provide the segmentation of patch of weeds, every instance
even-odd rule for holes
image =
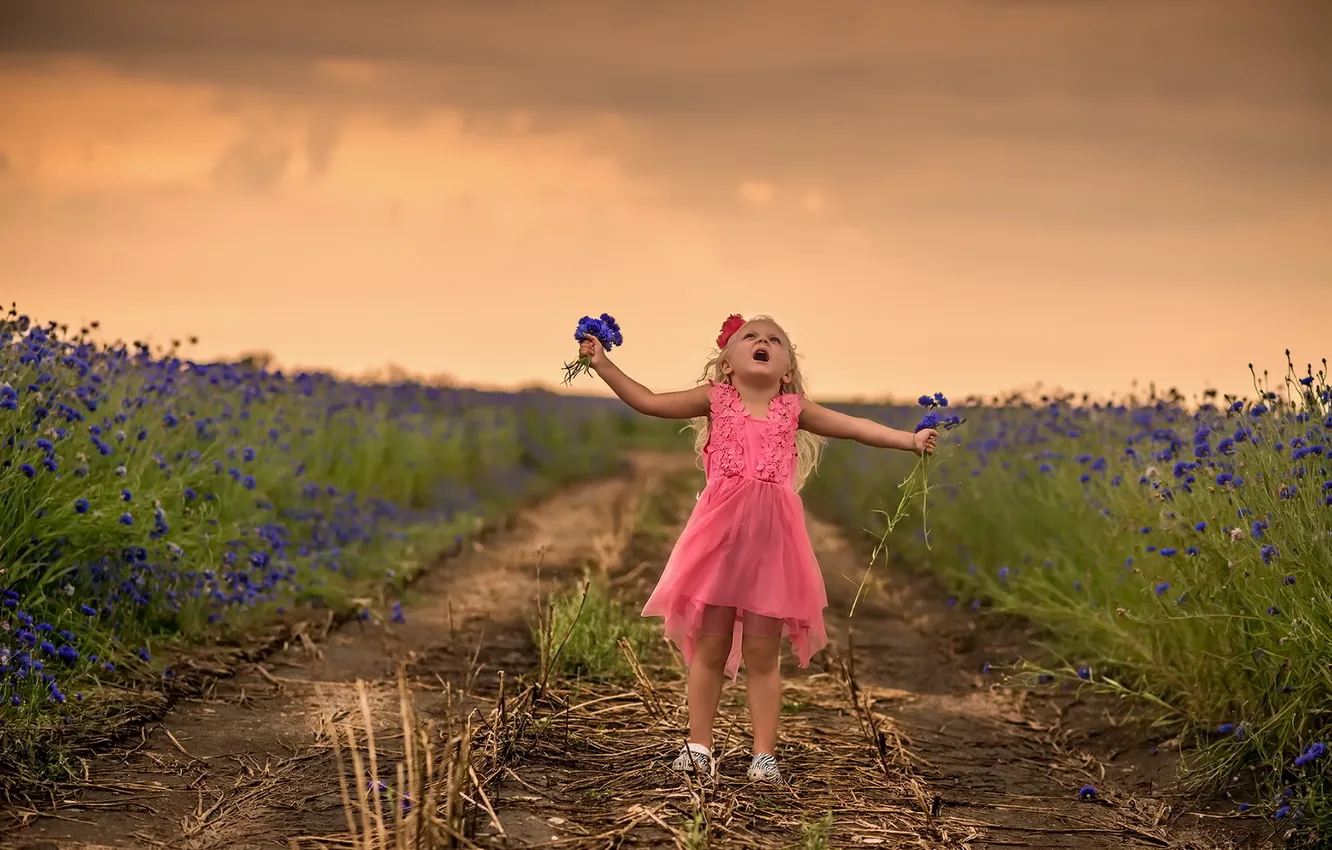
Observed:
[[[831,847],[830,836],[833,823],[833,816],[831,811],[818,821],[807,821],[802,824],[802,850],[827,850]]]
[[[586,578],[581,586],[553,595],[533,628],[533,639],[540,649],[542,669],[549,674],[590,679],[615,679],[632,677],[632,672],[618,645],[620,638],[626,638],[637,656],[643,659],[656,642],[657,632],[652,623],[640,617],[638,612],[612,596],[604,583],[596,578]]]
[[[686,824],[683,846],[686,850],[706,850],[709,845],[708,828],[706,820],[702,812],[696,811],[691,821]]]
[[[781,712],[784,715],[792,715],[797,714],[803,711],[808,707],[807,703],[796,701],[790,701],[782,703]]]

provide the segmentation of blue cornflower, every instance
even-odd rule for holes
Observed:
[[[1176,548],[1172,547],[1164,547],[1159,550],[1159,553],[1161,556],[1168,557],[1174,556],[1177,552]]]
[[[1196,531],[1201,532],[1205,531],[1207,527],[1207,523],[1205,521],[1201,521],[1196,523],[1194,527]]]
[[[395,601],[392,606],[391,620],[395,623],[405,623],[405,616],[403,612],[401,602]]]
[[[241,480],[242,486],[247,490],[254,490],[257,485],[256,479],[251,475],[245,475]]]
[[[97,615],[97,610],[85,603],[80,605],[78,610],[86,616],[92,617]]]
[[[24,463],[19,466],[21,472],[28,478],[31,479],[35,477],[36,471],[32,464]]]
[[[1260,539],[1264,536],[1264,532],[1268,527],[1268,523],[1261,520],[1255,520],[1251,525],[1251,534],[1256,539]]]
[[[122,489],[121,494],[121,499],[126,502],[130,502],[132,499],[132,492],[128,489]]]
[[[1090,668],[1086,666],[1083,666],[1078,669],[1077,674],[1080,679],[1089,680],[1091,676]]]
[[[75,499],[74,506],[76,513],[81,514],[86,514],[90,507],[88,500],[84,498]]]
[[[1234,724],[1228,723],[1222,723],[1217,728],[1217,732],[1221,734],[1231,734],[1235,729]]]
[[[1274,557],[1279,553],[1275,546],[1269,544],[1262,547],[1260,551],[1260,556],[1265,564],[1270,564]]]
[[[1170,589],[1170,582],[1164,581],[1155,586],[1154,591],[1157,596],[1161,596]]]
[[[924,407],[931,407],[934,403],[934,399],[928,395],[921,395],[918,400],[918,405]]]
[[[1295,767],[1302,767],[1315,761],[1323,756],[1326,752],[1326,745],[1322,742],[1315,742],[1304,749],[1300,756],[1295,759],[1294,764]]]
[[[1078,790],[1078,798],[1083,801],[1091,801],[1096,799],[1098,795],[1097,790],[1091,785],[1085,785]]]
[[[124,513],[119,517],[118,522],[121,524],[128,526],[132,526],[134,522],[133,516],[129,513]]]

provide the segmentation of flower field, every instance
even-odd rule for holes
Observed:
[[[362,384],[315,373],[286,374],[245,363],[202,363],[141,345],[101,344],[56,325],[38,325],[11,310],[0,327],[0,771],[59,768],[61,730],[95,725],[102,698],[126,686],[161,686],[175,675],[169,660],[190,646],[243,639],[282,618],[318,607],[364,618],[400,619],[402,585],[439,553],[462,543],[481,523],[567,482],[615,471],[627,447],[685,445],[674,424],[641,418],[616,401],[563,397],[543,392],[497,393],[410,383]],[[1332,403],[1325,363],[1245,399],[1168,397],[1097,404],[1073,396],[971,400],[958,407],[936,394],[915,407],[836,406],[908,430],[918,424],[942,428],[939,455],[928,462],[928,536],[919,533],[920,503],[887,539],[900,555],[937,573],[962,617],[994,610],[1030,619],[1054,654],[1023,671],[1035,684],[1095,689],[1134,698],[1198,746],[1194,778],[1268,818],[1327,834],[1332,817],[1332,476]],[[808,505],[858,536],[898,503],[910,456],[834,441],[803,493]],[[1250,768],[1258,782],[1231,785]]]
[[[0,487],[0,755],[7,764],[40,761],[32,743],[82,718],[100,686],[157,681],[174,673],[156,658],[159,649],[243,634],[301,605],[361,612],[359,616],[402,616],[396,604],[377,614],[355,601],[376,596],[388,600],[411,572],[476,530],[478,523],[562,482],[615,470],[621,446],[674,434],[614,403],[533,392],[506,394],[412,384],[362,386],[318,374],[282,374],[240,364],[194,362],[140,345],[101,345],[54,325],[38,325],[12,311],[0,326],[0,423],[4,440]]]
[[[929,471],[928,540],[898,528],[892,545],[940,575],[961,610],[1010,612],[1034,621],[1064,667],[1042,672],[1037,682],[1065,682],[1139,697],[1175,729],[1194,737],[1204,759],[1194,778],[1221,789],[1246,766],[1256,768],[1261,793],[1236,799],[1239,806],[1288,823],[1332,824],[1332,768],[1332,530],[1332,408],[1324,360],[1322,372],[1290,370],[1283,387],[1262,387],[1249,400],[1209,397],[1194,405],[1177,396],[1114,404],[1092,404],[1072,396],[964,404],[965,425],[944,438]],[[910,469],[901,459],[852,444],[832,444],[806,501],[852,530],[872,525],[871,512],[898,503],[897,485]],[[845,406],[841,409],[910,429],[920,409]],[[920,504],[915,504],[908,524],[919,531]]]

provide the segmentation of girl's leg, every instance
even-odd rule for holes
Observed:
[[[713,727],[723,685],[726,662],[731,650],[736,616],[736,608],[709,606],[704,609],[700,633],[697,637],[688,675],[687,696],[691,742],[711,748],[713,744]]]
[[[783,623],[781,619],[766,617],[746,612],[743,616],[743,634],[742,647],[754,740],[753,753],[775,755],[776,736],[781,707],[781,687],[779,654]]]

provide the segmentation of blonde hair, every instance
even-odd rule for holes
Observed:
[[[797,455],[795,487],[798,492],[804,485],[807,479],[817,468],[825,440],[805,430],[797,430],[795,438]],[[779,393],[805,393],[805,383],[800,370],[796,350],[785,331],[774,319],[766,315],[758,315],[746,320],[746,324],[757,321],[766,321],[776,326],[787,341],[791,381],[782,383]],[[731,384],[730,377],[723,372],[722,365],[738,335],[738,329],[731,337],[726,347],[717,351],[704,367],[700,381]],[[710,416],[692,418],[686,427],[695,430],[694,450],[701,461],[710,436]]]

